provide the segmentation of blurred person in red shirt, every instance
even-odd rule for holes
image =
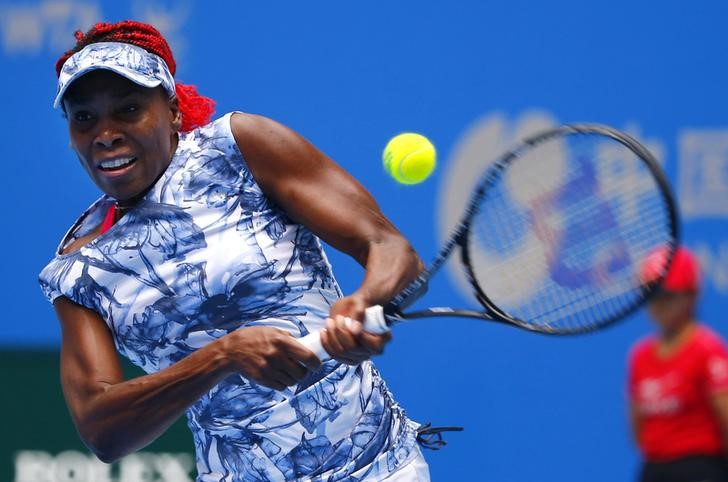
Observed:
[[[686,248],[679,247],[660,290],[648,305],[649,313],[657,328],[657,332],[637,342],[630,353],[628,389],[632,430],[644,460],[640,475],[640,482],[728,482],[728,458],[726,454],[728,435],[728,348],[720,335],[696,320],[695,314],[700,285],[699,265],[694,255]],[[664,262],[664,252],[654,252],[642,266],[643,279],[650,282]]]

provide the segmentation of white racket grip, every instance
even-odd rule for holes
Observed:
[[[363,324],[364,331],[373,334],[383,334],[391,330],[387,323],[384,314],[383,307],[380,305],[374,305],[366,308]]]
[[[320,332],[316,331],[317,332],[312,332],[305,336],[297,339],[297,341],[314,353],[322,362],[330,359],[330,356],[323,347],[321,343]]]
[[[363,323],[363,330],[372,334],[382,334],[391,330],[386,322],[382,306],[377,305],[366,308]],[[331,358],[321,344],[320,332],[318,330],[298,339],[298,342],[316,354],[321,361],[325,361]],[[345,318],[348,325],[354,322],[350,318]]]

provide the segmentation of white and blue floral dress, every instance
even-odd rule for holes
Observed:
[[[62,295],[100,314],[109,326],[118,351],[149,374],[164,368],[233,330],[252,325],[276,326],[299,337],[322,327],[330,306],[342,295],[318,239],[305,227],[292,221],[260,191],[233,138],[228,115],[182,136],[169,167],[142,200],[109,230],[73,253],[57,254],[40,274],[40,285],[50,302]],[[416,439],[417,423],[410,421],[392,397],[370,361],[351,367],[331,360],[294,387],[281,391],[270,390],[239,375],[227,377],[187,410],[197,456],[198,481],[354,481],[383,479],[419,454]],[[114,199],[104,195],[87,209],[64,238],[61,247],[97,228]]]

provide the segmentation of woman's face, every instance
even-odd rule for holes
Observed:
[[[659,293],[650,300],[648,307],[651,316],[656,323],[663,332],[670,333],[678,329],[686,323],[692,321],[697,298],[697,294],[690,292],[672,292],[664,291]]]
[[[95,70],[81,77],[70,86],[63,99],[64,110],[67,116],[72,147],[95,184],[105,193],[121,201],[130,200],[144,193],[158,178],[167,167],[175,151],[181,119],[176,100],[170,100],[163,88],[144,88],[108,70]]]

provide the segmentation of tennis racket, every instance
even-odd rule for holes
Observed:
[[[363,328],[370,333],[381,334],[403,320],[431,317],[466,317],[505,323],[534,332],[555,335],[572,335],[601,329],[624,318],[646,302],[659,286],[669,268],[678,240],[678,216],[668,182],[652,154],[632,137],[607,126],[590,124],[576,124],[561,126],[529,137],[484,169],[460,222],[433,261],[412,283],[383,306],[367,308]],[[437,273],[457,247],[460,252],[461,266],[481,309],[438,307],[406,311],[411,304],[425,293],[429,279]],[[330,358],[321,345],[319,333],[315,332],[298,339],[323,360]],[[643,263],[657,252],[661,253],[662,265],[648,281],[640,274]]]

